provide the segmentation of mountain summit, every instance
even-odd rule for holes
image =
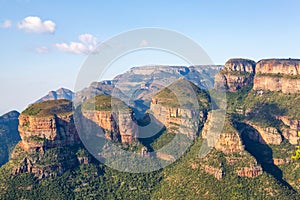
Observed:
[[[68,89],[64,88],[61,88],[55,91],[51,91],[46,95],[35,102],[36,103],[38,103],[50,100],[55,100],[64,99],[72,101],[74,94],[74,92]]]

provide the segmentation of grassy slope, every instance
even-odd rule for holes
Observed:
[[[51,100],[47,101],[30,105],[29,107],[22,112],[23,115],[36,116],[38,117],[49,116],[56,114],[70,114],[72,111],[72,102],[67,100]]]
[[[115,109],[120,110],[125,110],[130,108],[122,101],[116,98],[110,97],[112,96],[103,95],[99,95],[97,96],[89,99],[83,103],[82,108],[84,110],[88,110],[107,111],[111,111]]]

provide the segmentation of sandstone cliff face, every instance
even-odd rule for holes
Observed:
[[[217,129],[209,127],[221,123],[216,121],[213,123],[209,122],[212,120],[212,115],[210,111],[207,120],[202,131],[202,138],[207,140],[211,145],[215,144],[214,148],[207,156],[203,158],[202,163],[202,168],[206,173],[214,175],[218,179],[222,178],[222,173],[220,173],[220,168],[215,168],[217,165],[221,166],[225,164],[233,167],[234,172],[239,176],[244,176],[252,178],[259,176],[263,173],[262,167],[257,163],[256,159],[252,156],[246,151],[241,137],[239,132],[235,129],[230,121],[230,119],[226,118],[223,129],[220,134],[214,131]],[[218,154],[225,154],[226,162],[222,161],[217,162],[216,160],[219,158]],[[212,167],[211,163],[214,163],[214,167]],[[211,141],[208,140],[211,139]]]
[[[198,126],[200,123],[204,123],[205,117],[205,113],[202,111],[196,109],[192,109],[172,107],[165,106],[161,104],[161,100],[157,98],[153,98],[151,102],[150,109],[151,114],[169,130],[174,132],[175,133],[182,133],[192,137],[196,137],[195,136],[198,130]]]
[[[250,125],[258,131],[258,133],[254,133],[250,133],[249,137],[255,141],[256,140],[262,144],[267,144],[280,145],[282,141],[282,138],[280,134],[276,128],[272,127],[268,127],[264,128],[250,123]],[[252,134],[252,136],[250,135]]]
[[[56,115],[43,117],[39,117],[24,115],[20,115],[19,120],[19,130],[22,141],[21,140],[21,145],[25,151],[43,151],[43,149],[71,145],[79,142],[79,138],[73,120],[72,114],[67,115]]]
[[[258,176],[262,174],[263,172],[263,170],[261,166],[259,165],[253,165],[255,166],[245,167],[244,167],[237,171],[238,176],[245,177],[253,178]]]
[[[181,78],[156,94],[152,99],[149,112],[161,123],[166,127],[168,131],[175,133],[181,133],[187,135],[191,138],[195,137],[198,131],[200,125],[203,124],[206,118],[207,110],[209,110],[210,105],[209,98],[206,92],[202,90],[192,83],[185,79]]]
[[[294,59],[265,59],[267,60],[262,60],[257,63],[256,68],[256,76],[255,74],[253,89],[256,90],[261,90],[280,91],[284,93],[295,93],[300,92],[300,77],[299,79],[300,71],[300,60]]]
[[[254,81],[253,89],[256,90],[267,90],[279,92],[288,93],[295,93],[300,92],[300,79],[296,79],[285,77],[276,77],[265,75],[260,74],[255,76]]]
[[[17,174],[29,172],[34,174],[38,178],[54,177],[63,174],[65,171],[78,165],[78,158],[72,148],[78,146],[80,142],[73,119],[71,102],[58,100],[58,101],[45,102],[30,106],[30,107],[19,116],[19,129],[21,140],[12,153],[10,162],[7,164],[11,165],[12,173]],[[40,114],[27,114],[31,110],[39,110]]]
[[[202,138],[204,139],[211,140],[210,145],[214,145],[214,148],[219,151],[221,151],[226,154],[227,154],[244,151],[244,146],[241,138],[238,131],[234,129],[228,119],[225,119],[224,127],[228,127],[225,129],[223,129],[221,133],[214,132],[215,128],[210,127],[215,125],[216,124],[221,124],[217,122],[215,122],[211,123],[212,117],[212,113],[210,112],[209,111],[206,123],[204,125],[202,132]]]
[[[298,59],[262,59],[264,60],[259,61],[256,66],[256,73],[267,74],[276,74],[295,75],[299,75],[300,73],[300,60]]]
[[[97,124],[98,126],[102,128],[105,134],[106,138],[111,140],[118,141],[120,138],[120,142],[125,143],[131,143],[137,139],[138,135],[138,129],[134,115],[133,111],[115,113],[111,111],[87,111],[83,110],[83,116]]]
[[[277,116],[277,119],[279,119],[289,128],[284,127],[282,130],[282,134],[291,144],[296,145],[298,144],[298,140],[300,139],[298,135],[298,133],[300,130],[300,120],[293,120],[288,118],[290,117],[284,116]]]
[[[243,145],[240,137],[238,133],[222,133],[220,136],[219,140],[218,140],[216,145],[215,148],[220,151],[224,152],[226,154],[230,153],[239,152],[245,149]]]
[[[255,72],[255,62],[251,60],[245,59],[231,59],[226,62],[224,69],[218,73],[215,77],[215,88],[218,89],[225,89],[232,92],[236,91],[252,83],[253,79],[253,76]]]

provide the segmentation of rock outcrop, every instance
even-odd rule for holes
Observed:
[[[300,92],[300,59],[266,59],[258,62],[256,66],[256,76],[255,74],[253,89],[256,90],[262,90],[279,91],[285,93],[296,93]]]
[[[80,142],[73,119],[72,108],[72,102],[65,100],[54,100],[30,105],[19,117],[19,129],[21,140],[12,153],[10,164],[14,174],[18,174],[27,172],[34,173],[36,177],[41,178],[52,177],[63,174],[67,170],[78,165],[78,159],[75,152],[71,151],[72,146],[77,146]]]
[[[267,144],[280,145],[282,141],[282,137],[281,135],[276,128],[272,127],[261,127],[248,122],[252,127],[258,131],[257,133],[250,133],[250,135],[249,135],[254,141],[257,140],[262,144]]]
[[[224,174],[224,170],[221,168],[216,168],[212,166],[208,165],[205,165],[201,166],[201,169],[208,174],[213,175],[216,179],[221,180],[223,178]]]
[[[279,165],[287,164],[291,162],[292,162],[291,158],[273,158],[273,163],[278,166]]]
[[[135,141],[138,136],[138,132],[137,125],[135,119],[134,114],[132,111],[126,112],[119,112],[115,113],[111,111],[83,111],[83,116],[97,124],[98,126],[102,128],[106,138],[110,140],[117,141],[119,141],[123,143],[131,143]]]
[[[92,122],[102,129],[102,131],[107,139],[124,143],[131,143],[137,140],[138,134],[138,128],[134,113],[132,109],[128,107],[125,103],[118,99],[105,95],[99,95],[94,98],[88,100],[84,102],[81,110],[83,117],[84,117]],[[84,125],[86,126],[92,123],[88,122]]]
[[[244,59],[231,59],[226,62],[224,69],[219,72],[215,77],[215,89],[225,89],[232,92],[236,91],[248,85],[253,85],[253,90],[262,90],[279,91],[285,93],[296,93],[300,92],[300,59],[264,59],[255,64],[255,62],[250,60]]]
[[[75,144],[75,143],[79,142],[79,138],[73,120],[72,112],[68,114],[47,116],[42,117],[40,116],[31,116],[22,114],[19,118],[19,130],[21,138],[22,138],[21,145],[25,151],[42,151],[48,148],[61,147]]]
[[[250,84],[252,84],[253,80],[253,77],[255,73],[255,62],[251,60],[246,59],[242,59],[238,58],[240,59],[231,59],[226,62],[224,69],[219,72],[215,77],[215,88],[218,89],[224,89],[228,91],[234,92],[239,90]]]
[[[262,167],[259,165],[253,165],[255,166],[245,167],[244,167],[237,171],[238,176],[243,177],[255,178],[256,177],[260,175],[262,175],[263,171]]]
[[[265,74],[267,75],[259,74],[255,76],[254,81],[253,89],[258,91],[261,90],[265,91],[267,90],[279,92],[288,93],[296,93],[300,92],[300,79],[296,79],[287,77],[279,77],[280,75],[278,77],[271,75]]]
[[[219,151],[221,151],[226,154],[227,154],[244,151],[244,146],[241,138],[238,131],[234,128],[229,120],[230,119],[225,119],[224,127],[221,133],[220,134],[211,130],[215,130],[209,126],[215,125],[210,123],[210,121],[212,117],[212,113],[210,112],[209,111],[207,120],[202,131],[202,138],[205,139],[212,140],[211,144],[209,145],[214,145],[214,148]]]
[[[151,103],[150,110],[154,117],[160,122],[168,129],[173,130],[171,129],[178,131],[178,129],[181,125],[186,127],[190,129],[189,133],[185,133],[192,136],[196,130],[197,132],[198,128],[197,127],[199,123],[203,123],[204,117],[205,114],[195,109],[195,110],[176,108],[164,106],[161,105],[159,99],[154,98],[152,102]],[[195,119],[200,119],[198,120],[193,120]]]
[[[279,74],[292,75],[290,76],[296,75],[300,75],[300,59],[263,59],[258,62],[256,66],[256,73],[259,74],[275,74],[275,75]]]
[[[282,130],[282,134],[292,145],[296,145],[298,144],[298,140],[300,139],[298,135],[298,132],[300,132],[300,120],[297,120],[289,119],[289,117],[285,116],[277,116],[276,118],[282,121],[287,127],[283,127]]]
[[[158,93],[153,97],[151,103],[149,112],[161,123],[170,131],[176,133],[182,133],[187,135],[191,137],[195,137],[198,131],[200,124],[203,124],[206,118],[206,114],[209,107],[209,98],[205,91],[200,90],[197,86],[190,82],[184,79],[180,79]]]
[[[225,63],[225,66],[223,70],[227,72],[240,72],[244,73],[244,72],[252,74],[255,73],[255,65],[256,65],[255,61],[254,61],[247,59],[238,58],[234,58],[229,60]]]
[[[244,148],[244,147],[240,137],[238,133],[222,133],[220,136],[219,140],[218,140],[216,145],[215,148],[220,151],[224,152],[226,154],[230,153],[239,152],[245,149]]]
[[[213,174],[217,178],[221,178],[220,173],[217,173],[217,170],[211,169],[207,167],[207,165],[211,166],[210,163],[214,163],[214,166],[230,165],[233,169],[233,172],[242,177],[248,177],[253,178],[258,176],[262,174],[263,172],[261,165],[257,164],[256,159],[246,151],[240,134],[234,127],[232,123],[229,118],[226,118],[224,124],[223,129],[219,135],[217,135],[218,133],[213,131],[217,128],[210,128],[210,126],[215,126],[216,122],[212,124],[210,122],[212,115],[210,111],[207,120],[202,131],[202,138],[207,140],[212,146],[213,142],[215,145],[213,149],[207,156],[202,159],[202,168],[205,172],[209,174]],[[220,158],[220,154],[223,154],[227,160],[218,161]],[[217,124],[220,126],[219,121]],[[212,170],[211,172],[208,170]],[[211,139],[211,141],[208,140]]]

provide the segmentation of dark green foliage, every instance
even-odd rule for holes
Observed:
[[[36,116],[50,116],[56,114],[62,114],[71,113],[72,111],[72,102],[71,102],[67,100],[51,100],[43,102],[39,103],[36,103],[31,105],[21,113],[25,115]]]
[[[95,162],[87,165],[81,165],[75,169],[64,173],[63,176],[54,178],[49,178],[41,180],[36,179],[33,175],[29,173],[18,175],[13,178],[8,178],[8,174],[2,168],[0,171],[0,178],[1,182],[0,187],[4,185],[8,186],[6,190],[0,191],[0,199],[150,199],[150,193],[159,181],[161,176],[159,172],[140,174],[123,173],[98,164]]]
[[[192,109],[194,108],[199,109],[207,109],[210,105],[210,98],[208,94],[205,90],[202,90],[192,83],[184,79],[180,79],[169,86],[163,89],[155,95],[155,98],[159,98],[160,100],[160,104],[164,106],[171,107],[178,107]]]
[[[164,169],[163,174],[164,175],[162,180],[155,190],[152,195],[152,199],[228,199],[297,199],[295,193],[282,185],[272,176],[266,173],[256,178],[241,178],[231,172],[230,167],[232,166],[222,165],[225,171],[225,175],[223,179],[219,181],[211,175],[206,174],[200,167],[193,168],[192,165],[197,166],[201,165],[201,160],[198,156],[200,147],[202,142],[201,140],[197,140],[188,153],[174,164]],[[222,163],[222,157],[225,158],[221,154],[220,161]]]
[[[112,111],[117,110],[115,111],[124,110],[131,110],[124,102],[116,98],[110,97],[112,96],[103,95],[99,95],[97,96],[89,99],[83,103],[82,108],[84,110],[88,110],[107,111]]]

